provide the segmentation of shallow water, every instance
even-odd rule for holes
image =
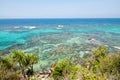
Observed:
[[[79,56],[77,57],[84,57],[85,54],[87,54],[91,53],[91,50],[100,45],[104,45],[108,47],[110,52],[120,51],[120,19],[0,19],[0,53],[4,55],[5,54],[9,53],[10,50],[15,49],[19,49],[24,51],[28,53],[36,53],[40,55],[40,64],[38,64],[37,63],[36,68],[40,68],[45,66],[48,67],[53,63],[61,59],[69,57],[73,57],[77,55]]]

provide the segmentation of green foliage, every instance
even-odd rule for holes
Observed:
[[[93,50],[93,56],[89,58],[86,59],[86,62],[83,62],[83,65],[80,64],[80,61],[76,64],[78,65],[74,64],[77,62],[77,60],[82,60],[84,59],[78,59],[80,58],[76,56],[77,59],[75,60],[71,58],[72,59],[65,59],[61,61],[54,65],[53,72],[51,74],[54,80],[77,80],[75,79],[82,80],[119,80],[120,78],[120,53],[114,53],[106,54],[108,53],[108,49],[104,46],[99,46],[97,49]],[[22,51],[14,50],[12,50],[10,56],[6,57],[1,57],[0,55],[0,80],[17,80],[21,79],[24,80],[23,77],[20,76],[20,73],[25,73],[25,68],[26,70],[29,66],[29,69],[33,70],[33,65],[39,62],[39,56],[35,54],[26,54]],[[33,79],[37,80],[37,77]],[[17,64],[17,69],[16,67]],[[32,78],[31,75],[30,77]]]
[[[39,56],[36,54],[28,54],[30,55],[26,55],[26,60],[28,65],[32,65],[38,63],[39,59]]]
[[[106,55],[108,51],[108,49],[104,46],[99,46],[97,49],[93,50],[93,54],[95,57],[95,59],[104,58]]]
[[[18,80],[18,74],[16,74],[14,70],[13,65],[11,58],[5,57],[0,57],[0,80]]]
[[[30,73],[28,72],[27,71],[27,75],[29,75],[29,76],[33,74],[33,64],[34,64],[38,63],[39,59],[39,56],[35,54],[26,54],[22,51],[14,50],[11,52],[10,58],[11,56],[12,60],[16,63],[17,66],[17,62],[18,63],[21,70],[21,72],[25,78],[25,73],[26,75],[25,70],[27,67],[30,67],[29,71],[30,69]]]
[[[105,46],[98,46],[98,48],[92,51],[93,54],[92,67],[93,72],[95,72],[99,70],[99,68],[98,70],[99,66],[100,60],[106,57],[108,50]]]
[[[88,58],[86,59],[86,63],[83,63],[86,65],[82,65],[76,66],[71,60],[73,59],[69,60],[63,60],[59,62],[55,65],[54,70],[52,73],[52,76],[54,80],[77,80],[75,79],[82,80],[119,80],[120,78],[120,53],[108,54],[106,53],[108,53],[108,49],[104,46],[99,46],[97,49],[93,50],[93,57]]]
[[[119,75],[120,77],[120,53],[116,53],[112,54],[111,52],[111,54],[107,54],[108,50],[107,52],[108,49],[107,48],[103,46],[100,46],[95,50],[93,52],[94,57],[93,60],[90,61],[92,62],[91,66],[92,64],[91,68],[92,72],[96,73],[94,74],[100,73],[100,75],[106,79],[113,79],[120,78]],[[98,77],[100,77],[99,75]]]
[[[33,64],[34,64],[38,63],[39,59],[39,56],[35,54],[26,54],[22,51],[16,50],[12,50],[10,55],[7,57],[0,57],[0,74],[4,74],[2,75],[0,75],[0,78],[3,79],[7,78],[7,80],[10,80],[8,79],[13,80],[17,80],[17,75],[14,75],[18,73],[18,70],[20,74],[20,71],[25,78],[26,71],[25,73],[25,69],[28,67],[32,67],[31,68],[33,74]],[[14,71],[14,69],[17,65],[17,67]],[[12,75],[9,75],[10,74]]]
[[[84,80],[98,80],[96,76],[96,74],[95,74],[91,71],[84,67],[80,66],[78,67],[80,67],[79,76],[80,76],[79,79]]]
[[[39,59],[39,56],[36,54],[26,54],[22,51],[14,50],[11,52],[10,58],[11,57],[14,62],[19,63],[20,68],[21,67],[25,67],[38,63]]]
[[[30,54],[26,55],[26,63],[27,61],[26,65],[29,67],[26,73],[29,77],[32,75],[33,75],[33,64],[34,64],[38,63],[39,59],[39,56],[35,54]]]
[[[67,80],[65,79],[70,80],[76,80],[77,76],[76,76],[79,70],[79,67],[78,67],[69,60],[67,59],[65,60],[63,60],[59,62],[55,65],[54,71],[52,72],[52,76],[54,79],[55,80],[65,80],[63,79]]]
[[[12,64],[9,58],[5,58],[1,57],[0,60],[0,69],[1,67],[3,71],[4,70],[11,69],[12,68]]]
[[[108,55],[103,59],[101,59],[99,64],[100,68],[100,69],[103,73],[107,72],[111,73],[115,73],[119,72],[120,74],[120,53],[115,54],[114,52],[114,54],[110,54]]]

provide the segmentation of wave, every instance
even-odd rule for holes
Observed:
[[[59,25],[55,28],[58,29],[63,29],[64,25]]]
[[[35,29],[37,27],[35,26],[24,26],[23,28],[31,29]]]

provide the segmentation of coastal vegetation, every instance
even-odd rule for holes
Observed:
[[[83,61],[78,61],[74,60],[71,58],[66,58],[62,60],[59,61],[52,66],[52,71],[51,69],[50,75],[47,76],[50,77],[45,80],[119,80],[120,78],[120,52],[111,53],[109,52],[107,47],[103,46],[98,46],[97,48],[92,50],[92,52],[91,56],[87,57],[86,57],[83,59],[77,57],[78,60],[82,60]],[[41,80],[35,75],[39,75],[38,74],[37,72],[34,72],[33,68],[34,64],[37,64],[39,60],[39,56],[36,54],[27,54],[22,51],[16,50],[12,50],[10,54],[6,57],[0,57],[0,80]],[[35,76],[34,78],[31,77]]]
[[[30,75],[33,75],[33,64],[34,64],[38,63],[39,59],[39,56],[36,54],[26,54],[22,51],[16,50],[12,50],[9,56],[5,57],[0,57],[0,80],[20,80],[24,79],[28,80],[26,79],[29,78]]]
[[[63,60],[63,61],[57,63],[53,72],[52,75],[54,79],[55,80],[78,80],[76,79],[81,80],[119,80],[120,78],[120,53],[110,53],[109,55],[108,49],[104,46],[100,46],[96,49],[95,49],[91,52],[94,54],[90,57],[83,60],[85,60],[84,64],[72,64],[76,62],[72,62],[71,59],[67,60]]]

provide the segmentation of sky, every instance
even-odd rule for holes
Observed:
[[[120,18],[120,0],[0,0],[0,18]]]

